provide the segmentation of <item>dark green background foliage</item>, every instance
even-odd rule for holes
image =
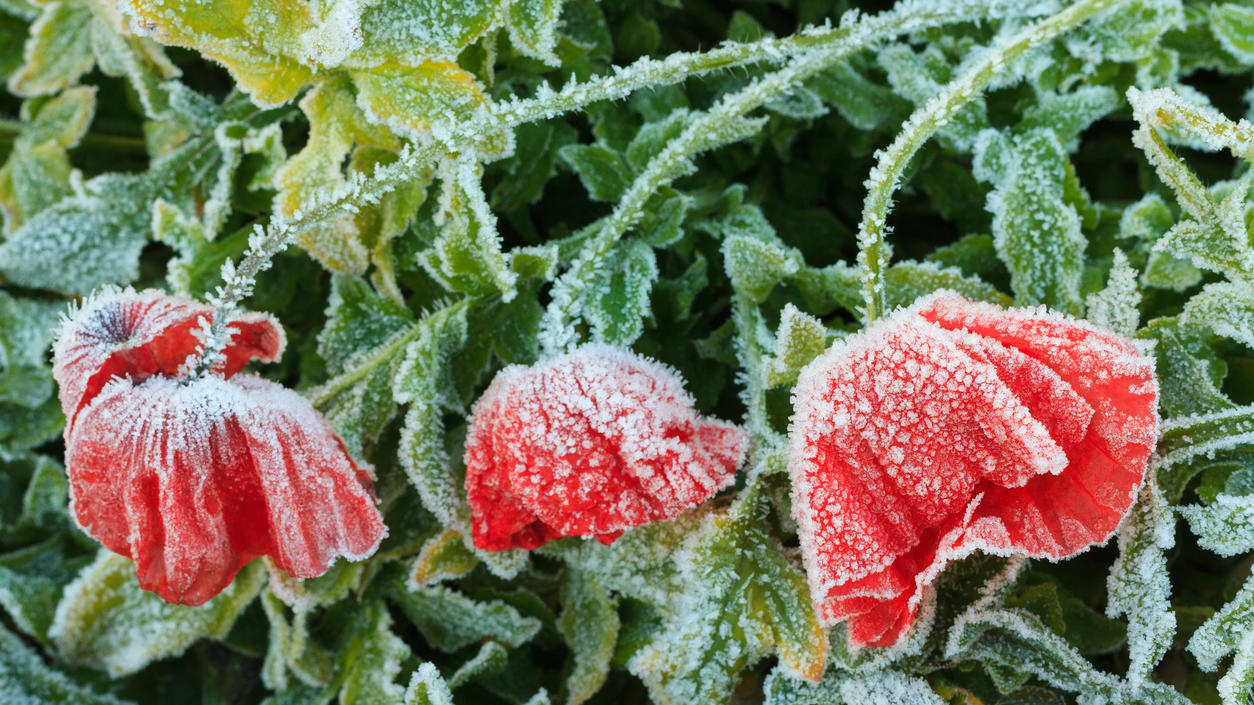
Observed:
[[[791,385],[803,364],[865,321],[857,236],[872,168],[909,118],[983,57],[983,48],[1060,8],[1010,3],[994,14],[945,0],[900,10],[949,9],[958,16],[897,38],[891,31],[733,115],[720,108],[811,56],[751,50],[733,65],[686,79],[660,72],[626,97],[538,113],[514,126],[442,138],[440,118],[480,119],[426,84],[406,84],[375,64],[311,70],[278,49],[262,89],[242,59],[219,60],[195,32],[164,47],[129,35],[109,0],[0,1],[0,160],[0,202],[6,217],[0,279],[0,703],[426,703],[556,702],[987,703],[1254,703],[1254,349],[1254,256],[1249,233],[1254,128],[1234,124],[1254,102],[1254,3],[1125,0],[1005,66],[945,124],[909,159],[888,220],[893,263],[882,275],[890,308],[942,287],[1006,305],[1047,304],[1155,344],[1164,428],[1150,481],[1117,541],[1058,564],[974,556],[944,572],[906,649],[849,652],[841,629],[819,631],[808,602],[783,470]],[[59,411],[47,347],[65,304],[103,284],[130,284],[204,298],[220,284],[221,263],[244,256],[251,230],[329,197],[356,173],[399,162],[404,178],[377,203],[347,193],[360,212],[320,214],[259,278],[246,307],[275,314],[291,341],[282,361],[255,371],[307,394],[334,425],[354,457],[372,465],[390,534],[375,557],[302,584],[254,564],[205,608],[169,607],[137,588],[128,561],[104,554],[69,518]],[[704,414],[747,423],[757,450],[735,486],[700,510],[626,535],[610,548],[567,538],[532,553],[483,554],[469,545],[460,466],[467,411],[498,369],[581,339],[624,345],[676,368]],[[469,75],[484,91],[465,102],[542,105],[569,80],[589,85],[640,59],[786,37],[856,9],[873,16],[891,5],[827,0],[501,0],[500,11],[455,42],[443,75]],[[428,145],[445,140],[415,164],[396,161],[406,143]],[[500,148],[502,129],[514,130],[513,150]],[[601,240],[622,210],[623,231]]]

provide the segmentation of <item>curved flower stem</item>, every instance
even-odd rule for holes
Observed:
[[[858,236],[859,252],[858,261],[863,271],[864,320],[868,325],[885,313],[884,275],[891,252],[885,240],[887,215],[890,208],[892,195],[912,157],[937,131],[948,123],[961,108],[978,96],[1003,67],[1035,48],[1078,26],[1115,3],[1119,0],[1080,0],[1062,11],[1030,26],[1012,37],[991,46],[963,74],[943,88],[941,92],[907,119],[895,140],[882,151],[866,182],[868,190],[864,203]]]

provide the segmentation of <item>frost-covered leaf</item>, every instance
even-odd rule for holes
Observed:
[[[32,26],[25,50],[25,65],[9,78],[9,88],[16,94],[29,96],[50,94],[76,83],[79,77],[91,69],[95,62],[90,39],[94,14],[88,4],[73,2],[55,2],[45,5],[42,13]]]
[[[1155,54],[1162,35],[1171,28],[1180,26],[1183,20],[1181,3],[1175,0],[1134,0],[1125,5],[1108,9],[1067,37],[1064,42],[1069,52],[1076,56],[1094,63],[1102,61],[1125,62],[1142,60]]]
[[[427,540],[415,560],[407,585],[412,589],[427,586],[462,577],[478,566],[479,562],[474,553],[466,546],[463,536],[454,529],[448,529]]]
[[[450,689],[456,689],[469,682],[498,674],[506,668],[508,660],[508,651],[499,642],[488,640],[483,642],[476,654],[468,660],[461,664],[449,678],[447,682]]]
[[[908,113],[909,103],[892,90],[870,80],[857,67],[856,61],[841,63],[819,74],[809,83],[809,87],[824,101],[836,108],[840,115],[853,126],[862,130],[872,130],[894,116]]]
[[[1009,271],[1017,303],[1021,305],[1044,304],[1059,310],[1077,312],[1081,306],[1080,283],[1088,241],[1081,231],[1081,221],[1076,209],[1068,200],[1065,190],[1069,165],[1062,145],[1055,134],[1047,129],[1035,129],[1015,138],[1012,151],[1005,163],[1005,169],[988,198],[988,209],[993,215],[993,238],[999,255]]]
[[[736,290],[759,302],[763,301],[780,281],[797,272],[801,265],[799,253],[784,248],[782,244],[742,235],[731,235],[724,240],[723,247],[724,266]]]
[[[1138,307],[1141,299],[1137,286],[1136,271],[1130,266],[1126,257],[1120,250],[1116,249],[1105,289],[1087,296],[1086,301],[1088,319],[1097,326],[1128,336],[1132,335],[1137,329],[1140,316]]]
[[[445,652],[451,653],[485,639],[494,639],[511,649],[532,639],[541,626],[539,620],[522,614],[514,607],[500,600],[479,601],[442,586],[421,587],[412,590],[399,580],[390,593],[393,600],[416,626],[430,645]]]
[[[403,705],[452,705],[453,701],[451,691],[433,664],[424,662],[413,674],[404,695]]]
[[[598,264],[596,273],[580,292],[581,298],[580,308],[584,317],[591,325],[594,339],[611,345],[630,346],[643,330],[644,320],[651,312],[651,293],[658,276],[656,260],[652,248],[638,240],[626,240],[618,244]]]
[[[10,232],[35,214],[71,193],[71,167],[67,150],[77,145],[85,132],[95,111],[95,89],[79,87],[67,90],[47,101],[28,101],[23,104],[23,126],[13,145],[13,149],[0,171],[0,204],[4,217],[5,232]]]
[[[1254,641],[1254,585],[1254,579],[1247,579],[1243,587],[1232,600],[1197,629],[1189,640],[1188,649],[1194,656],[1203,670],[1214,671],[1228,654],[1236,654],[1219,686],[1225,705],[1246,705],[1254,700],[1254,668],[1251,664],[1251,645]]]
[[[358,107],[352,85],[346,78],[323,81],[301,99],[300,106],[309,121],[309,135],[304,147],[281,167],[274,178],[278,189],[274,205],[276,211],[290,215],[307,208],[318,193],[329,193],[346,183],[342,165],[356,144],[388,148],[397,146],[395,138],[384,129],[370,125]],[[326,266],[334,271],[357,273],[363,272],[369,261],[369,250],[351,212],[344,212],[302,233],[299,240],[300,245]]]
[[[126,0],[121,9],[133,18],[133,25],[160,43],[193,49],[225,66],[239,84],[260,105],[277,105],[291,100],[314,77],[314,69],[301,60],[306,53],[300,35],[315,24],[310,8],[303,3],[290,3],[271,0],[226,5],[202,0]]]
[[[47,642],[48,634],[63,589],[90,559],[82,556],[76,556],[63,536],[56,536],[48,540],[13,552],[0,555],[0,602],[17,628],[41,642]]]
[[[54,386],[47,360],[47,352],[61,307],[55,304],[16,298],[0,290],[0,404],[9,404],[34,409],[53,397]]]
[[[270,591],[263,591],[260,600],[269,623],[269,638],[261,672],[262,680],[273,690],[284,690],[295,684],[288,677],[289,671],[307,686],[318,687],[327,685],[334,669],[332,654],[309,635],[309,613],[304,610],[297,610],[289,622],[283,602]]]
[[[161,82],[177,75],[179,71],[166,57],[160,47],[151,41],[133,36],[113,4],[96,0],[66,0],[58,2],[43,3],[42,12],[33,24],[24,47],[23,65],[9,77],[9,89],[25,97],[53,94],[78,83],[79,79],[95,66],[107,75],[125,77],[135,91],[146,113],[153,118],[165,112],[167,106]]]
[[[1030,130],[1037,128],[1052,129],[1067,152],[1074,152],[1077,148],[1079,135],[1093,123],[1122,106],[1122,101],[1118,93],[1112,87],[1087,85],[1078,87],[1069,93],[1045,93],[1034,103],[1026,109],[1017,129]]]
[[[562,612],[557,625],[573,654],[574,664],[566,683],[568,705],[579,705],[593,696],[603,685],[608,675],[619,632],[620,620],[607,590],[588,574],[577,569],[568,569],[562,592]]]
[[[350,644],[341,651],[341,666],[346,674],[338,701],[344,705],[393,705],[405,698],[405,689],[395,681],[402,669],[402,664],[410,655],[410,648],[391,631],[392,620],[383,602],[373,601],[361,608]]]
[[[428,58],[455,58],[464,48],[498,24],[509,0],[462,0],[452,3],[441,0],[383,0],[368,5],[361,17],[362,49],[354,58],[356,63],[374,64],[388,60],[414,65]]]
[[[396,402],[410,407],[405,419],[399,446],[400,460],[411,482],[418,490],[424,504],[447,528],[464,526],[468,510],[463,490],[452,478],[449,455],[444,445],[443,413],[460,408],[460,400],[452,383],[448,367],[452,358],[466,342],[467,326],[464,307],[442,309],[421,321],[416,339],[405,348],[405,356],[395,378],[393,389]]]
[[[1175,520],[1153,477],[1148,477],[1136,504],[1121,525],[1119,533],[1119,556],[1112,568],[1107,582],[1109,595],[1106,611],[1110,617],[1126,616],[1128,623],[1127,635],[1130,663],[1127,678],[1137,684],[1150,678],[1153,670],[1171,645],[1176,627],[1176,618],[1170,601],[1171,581],[1167,569],[1166,552],[1173,547]]]
[[[890,702],[902,705],[940,705],[945,702],[940,696],[935,693],[925,680],[896,671],[888,670],[859,675],[844,681],[840,684],[839,691],[843,701],[849,705],[867,705]]]
[[[414,140],[428,137],[435,128],[444,133],[451,127],[471,118],[488,105],[488,100],[474,76],[451,61],[420,61],[413,63],[390,62],[350,73],[357,90],[357,104],[371,123],[385,125],[398,135]],[[508,135],[495,131],[486,131],[477,137],[476,148],[486,155],[502,155],[510,150]],[[383,4],[400,6],[399,0],[388,0]]]
[[[602,201],[616,201],[630,185],[633,177],[631,168],[620,154],[601,144],[591,145],[568,145],[561,148],[558,153],[561,160],[577,174],[592,199]]]
[[[39,212],[14,231],[0,248],[0,271],[17,284],[72,294],[85,294],[104,284],[131,282],[139,276],[139,254],[149,237],[153,205],[159,201],[193,207],[193,186],[222,167],[224,156],[213,134],[191,138],[169,153],[154,160],[144,174],[105,173],[85,183],[81,191]]]
[[[1208,285],[1186,303],[1182,317],[1182,322],[1207,328],[1217,335],[1230,338],[1254,349],[1254,291],[1248,284],[1227,282]]]
[[[1225,49],[1242,61],[1254,64],[1254,42],[1251,38],[1254,34],[1254,8],[1235,2],[1213,4],[1205,9],[1214,36]]]
[[[136,581],[134,564],[130,560],[102,549],[96,560],[84,569],[65,591],[48,634],[69,661],[106,670],[115,677],[136,672],[156,660],[178,655],[202,638],[221,638],[258,593],[264,581],[264,570],[258,561],[246,566],[227,589],[200,607],[169,604],[156,595],[141,589]]]
[[[1179,507],[1180,514],[1188,521],[1190,528],[1197,537],[1200,546],[1223,556],[1234,556],[1254,550],[1254,497],[1220,494],[1210,504]]]
[[[804,313],[790,303],[784,307],[780,315],[780,322],[775,339],[774,354],[764,362],[763,373],[764,383],[768,386],[777,386],[794,382],[802,368],[827,348],[827,331],[821,321]]]
[[[933,45],[918,53],[904,44],[892,44],[879,52],[878,61],[888,74],[889,82],[897,93],[910,101],[917,107],[921,107],[941,93],[942,89],[955,75],[954,69],[938,46]],[[969,149],[980,130],[988,127],[987,107],[982,96],[976,96],[963,107],[938,133],[943,143],[962,149]]]
[[[778,654],[783,668],[796,676],[817,681],[826,663],[827,639],[811,607],[808,588],[802,573],[782,552],[777,542],[769,535],[751,497],[727,513],[710,515],[676,558],[685,588],[665,629],[648,645],[633,655],[628,668],[645,682],[654,701],[660,704],[721,701],[730,696],[738,672],[770,654]]]
[[[22,705],[59,705],[65,703],[75,703],[79,705],[128,705],[128,701],[120,700],[110,695],[100,694],[76,682],[62,673],[47,666],[40,654],[31,649],[16,635],[0,625],[0,691],[9,702]]]
[[[449,164],[441,174],[444,187],[436,224],[440,228],[430,249],[421,254],[419,261],[430,275],[451,291],[473,294],[499,294],[507,302],[515,295],[517,276],[509,267],[502,254],[496,218],[488,206],[481,182],[480,167],[471,161]]]
[[[505,22],[512,44],[531,56],[551,64],[558,62],[554,52],[558,37],[558,26],[563,0],[510,0]]]
[[[1011,299],[992,286],[974,277],[966,275],[954,268],[941,266],[934,262],[918,262],[904,261],[893,264],[885,274],[886,302],[889,307],[908,306],[916,300],[941,289],[950,289],[971,300],[1010,305]]]
[[[1212,457],[1215,452],[1229,449],[1254,442],[1254,406],[1242,406],[1209,413],[1200,413],[1166,419],[1160,426],[1160,434],[1157,451],[1161,457],[1163,468],[1200,456]]]

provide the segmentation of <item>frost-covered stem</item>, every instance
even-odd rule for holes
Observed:
[[[884,272],[887,268],[890,252],[885,239],[892,196],[908,164],[917,151],[961,109],[980,94],[1001,69],[1033,49],[1076,27],[1119,1],[1117,0],[1080,0],[1062,11],[1034,24],[1005,41],[996,42],[957,78],[943,88],[941,92],[907,119],[895,140],[881,152],[865,183],[868,192],[864,202],[858,237],[859,249],[858,260],[863,272],[863,295],[866,307],[864,319],[868,325],[885,313]]]
[[[1163,182],[1169,185],[1177,195],[1180,205],[1194,218],[1201,221],[1206,221],[1214,207],[1206,188],[1187,166],[1170,149],[1149,121],[1141,119],[1134,107],[1134,116],[1141,123],[1132,135],[1133,144],[1143,151]]]
[[[294,241],[299,234],[343,212],[355,212],[363,205],[371,204],[409,180],[417,167],[437,158],[442,150],[436,143],[408,147],[395,162],[377,166],[368,178],[364,174],[356,173],[340,188],[289,217],[276,213],[267,227],[257,226],[249,238],[249,248],[237,266],[228,259],[222,266],[223,283],[208,300],[214,309],[211,322],[202,319],[201,332],[202,347],[191,373],[198,377],[209,373],[222,359],[222,351],[228,342],[227,326],[236,314],[239,302],[251,295],[257,275],[271,266],[272,258]]]
[[[500,103],[486,121],[511,126],[553,117],[562,113],[577,110],[599,101],[620,99],[640,89],[677,83],[709,72],[763,62],[781,63],[790,57],[848,42],[864,46],[873,42],[949,22],[974,21],[995,17],[1020,16],[1040,8],[1038,4],[987,0],[947,2],[908,0],[879,15],[860,17],[857,12],[845,13],[838,26],[810,27],[785,38],[767,38],[749,43],[727,43],[711,51],[675,53],[662,59],[643,58],[625,67],[615,66],[613,75],[593,77],[582,83],[572,82],[555,92],[542,83],[538,96]],[[454,133],[475,131],[492,126],[472,121],[469,125],[453,129]]]
[[[1189,102],[1169,88],[1163,88],[1143,91],[1130,86],[1126,94],[1135,118],[1140,124],[1142,130],[1152,127],[1173,128],[1183,127],[1203,142],[1206,147],[1214,151],[1228,149],[1236,156],[1251,159],[1254,155],[1254,125],[1243,118],[1235,123],[1211,107]]]

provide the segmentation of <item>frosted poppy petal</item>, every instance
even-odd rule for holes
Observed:
[[[697,416],[679,378],[668,368],[624,351],[594,345],[527,367],[515,366],[502,371],[475,406],[466,445],[467,493],[472,510],[475,545],[494,550],[513,547],[532,548],[559,536],[591,536],[608,543],[626,528],[671,517],[701,502],[731,482],[747,448],[747,435],[735,426]]]
[[[230,380],[210,377],[186,383],[157,375],[139,384],[120,379],[108,385],[83,410],[66,446],[74,516],[81,526],[110,549],[134,559],[140,584],[171,602],[201,604],[222,590],[249,559],[266,554],[298,578],[320,575],[337,555],[357,560],[374,551],[386,532],[368,489],[369,478],[358,471],[324,421],[304,398],[274,383],[243,374]]]
[[[1128,340],[1043,310],[1005,310],[942,292],[897,313],[827,351],[804,370],[795,391],[789,466],[794,485],[794,506],[813,598],[824,623],[848,619],[851,642],[881,646],[894,643],[909,626],[922,590],[947,562],[981,548],[1058,559],[1107,540],[1130,505],[1143,476],[1156,431],[1156,389],[1151,361]]]
[[[192,333],[202,316],[212,321],[212,307],[154,290],[141,291],[109,289],[88,299],[62,326],[54,346],[54,376],[59,384],[59,393],[63,411],[72,426],[80,410],[114,377],[124,377],[138,382],[153,375],[173,376],[199,344]],[[242,316],[227,326],[234,336],[225,350],[224,375],[229,376],[237,372],[252,359],[275,360],[282,354],[285,340],[281,326],[269,315],[252,313]]]

